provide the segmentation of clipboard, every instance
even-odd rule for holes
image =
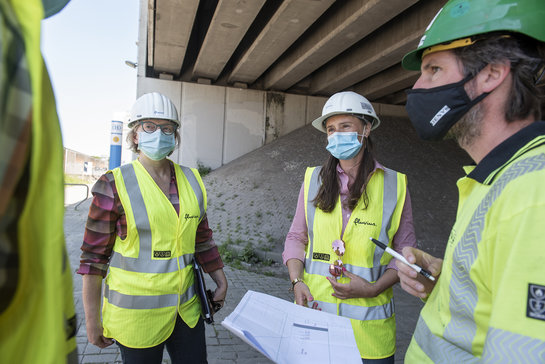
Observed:
[[[214,313],[218,310],[214,310],[213,294],[211,290],[207,290],[206,288],[203,271],[200,265],[194,257],[193,260],[193,265],[195,277],[195,289],[201,303],[201,314],[203,318],[206,323],[211,324],[214,322],[213,317]]]

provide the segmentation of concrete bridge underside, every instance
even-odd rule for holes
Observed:
[[[401,57],[416,46],[426,27],[446,0],[184,0],[141,0],[138,69],[138,94],[158,90],[171,97],[177,105],[184,124],[181,147],[178,153],[179,162],[194,166],[197,162],[215,168],[307,124],[319,114],[327,97],[338,91],[352,90],[366,96],[375,106],[380,116],[406,117],[404,106],[406,99],[404,90],[410,88],[419,74],[401,69]]]

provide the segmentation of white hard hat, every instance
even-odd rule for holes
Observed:
[[[322,112],[322,116],[314,120],[312,124],[315,128],[325,133],[326,132],[325,125],[325,121],[331,116],[343,114],[348,114],[364,118],[369,121],[368,116],[372,118],[371,125],[371,131],[380,125],[380,121],[371,104],[366,98],[352,91],[346,91],[344,92],[340,92],[333,95],[328,99],[323,108]]]
[[[145,119],[166,119],[175,122],[179,127],[180,125],[176,108],[169,98],[157,92],[149,93],[143,95],[136,100],[131,110],[128,127],[132,128],[137,121]]]

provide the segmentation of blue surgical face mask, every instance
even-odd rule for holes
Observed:
[[[154,133],[148,133],[140,131],[138,133],[138,149],[142,151],[146,156],[153,160],[160,160],[164,158],[174,149],[175,145],[175,138],[174,134],[168,135],[163,134],[159,127]]]
[[[328,136],[328,144],[326,148],[334,157],[340,160],[346,160],[351,159],[356,156],[362,147],[362,143],[358,140],[358,136],[364,136],[354,132],[336,132]]]

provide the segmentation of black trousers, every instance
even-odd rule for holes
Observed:
[[[164,348],[165,346],[173,364],[192,363],[207,363],[204,321],[200,318],[197,324],[194,328],[189,328],[178,314],[174,330],[169,338],[162,343],[154,347],[141,349],[127,347],[117,343],[120,349],[122,358],[124,364],[161,364],[162,362]]]
[[[394,364],[394,355],[391,356],[386,358],[378,359],[363,359],[362,357],[362,363],[365,364]]]

